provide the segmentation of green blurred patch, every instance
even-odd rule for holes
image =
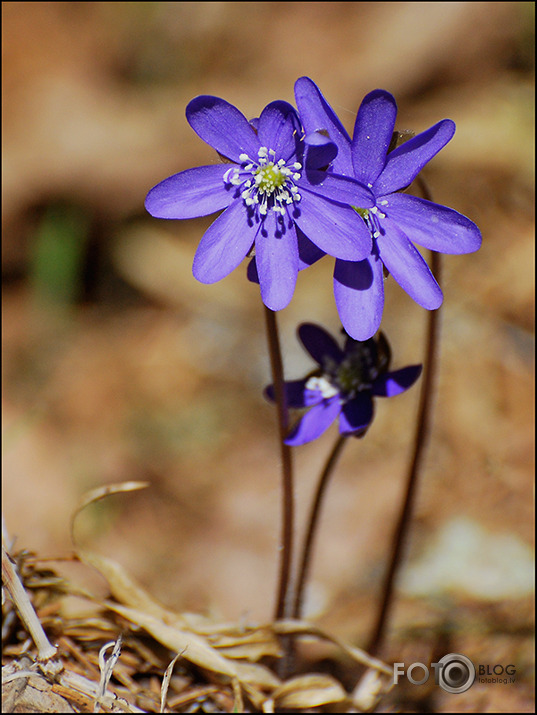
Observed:
[[[83,288],[83,270],[90,229],[90,216],[78,206],[62,205],[54,205],[47,208],[36,233],[31,255],[30,278],[33,295],[37,302],[43,302],[59,307],[68,307],[73,305],[80,296]]]

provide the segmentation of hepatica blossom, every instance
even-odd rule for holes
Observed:
[[[339,432],[346,436],[362,436],[368,428],[374,416],[374,397],[392,397],[403,392],[413,385],[420,375],[422,367],[418,365],[409,366],[395,371],[389,371],[390,348],[383,334],[365,341],[357,341],[347,335],[343,348],[338,343],[328,332],[316,324],[305,323],[298,328],[298,335],[303,345],[319,367],[303,379],[285,382],[285,390],[288,406],[292,408],[310,408],[302,417],[284,442],[291,446],[301,445],[314,440],[322,434],[339,418]],[[274,400],[274,386],[268,386],[265,391],[267,398]]]
[[[389,152],[397,111],[396,101],[391,94],[383,90],[372,91],[364,98],[357,115],[352,140],[314,82],[305,76],[296,81],[295,93],[298,110],[307,135],[322,132],[334,142],[338,150],[330,169],[341,175],[353,177],[372,190],[375,206],[361,206],[358,196],[350,202],[362,219],[372,238],[371,254],[360,260],[337,257],[334,273],[334,295],[340,318],[347,332],[358,340],[365,340],[375,334],[380,324],[384,302],[383,274],[385,268],[403,289],[420,305],[427,309],[437,309],[443,301],[442,291],[414,243],[432,251],[450,254],[462,254],[476,251],[481,245],[481,233],[472,221],[450,208],[401,192],[410,185],[422,169],[454,136],[455,123],[446,118]],[[319,258],[319,251],[310,250],[311,262]]]
[[[254,253],[262,298],[268,309],[277,310],[284,308],[292,297],[299,268],[298,234],[307,237],[316,250],[347,261],[362,261],[371,253],[371,235],[361,217],[350,207],[351,200],[366,208],[374,208],[373,194],[352,177],[338,177],[335,171],[328,174],[318,169],[336,153],[334,144],[322,134],[314,134],[306,145],[297,111],[287,102],[275,101],[268,105],[257,120],[249,122],[239,110],[224,100],[213,96],[199,96],[189,103],[186,110],[187,120],[196,133],[227,161],[185,170],[166,179],[150,190],[145,201],[146,208],[152,216],[165,219],[185,219],[203,216],[222,211],[204,234],[194,257],[193,274],[202,283],[213,283],[222,279],[235,269],[246,256]]]

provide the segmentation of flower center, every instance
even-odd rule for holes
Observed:
[[[369,210],[353,206],[352,208],[365,220],[367,220],[369,216]]]
[[[373,238],[378,238],[381,234],[381,227],[379,219],[386,218],[386,214],[379,210],[380,209],[376,206],[369,209],[365,209],[353,206],[352,208],[361,216],[371,233]],[[381,206],[387,205],[388,201],[380,201]]]
[[[329,358],[325,358],[323,366],[323,375],[318,379],[327,383],[331,389],[333,394],[339,393],[344,400],[352,398],[360,391],[371,389],[372,384],[380,372],[376,345],[373,340],[361,342],[356,341],[351,350],[348,350],[343,360],[339,363]]]
[[[335,379],[340,388],[341,392],[347,395],[353,395],[364,389],[370,389],[373,381],[377,375],[376,366],[372,363],[370,355],[366,352],[361,352],[348,355],[339,367]]]
[[[239,158],[241,162],[240,167],[236,166],[229,169],[224,175],[224,182],[241,188],[241,195],[247,206],[258,210],[263,217],[271,210],[281,215],[285,215],[288,205],[301,200],[298,188],[295,184],[301,177],[299,171],[302,167],[301,163],[295,162],[288,166],[283,159],[276,161],[275,151],[262,146],[258,151],[257,159],[252,159],[246,154],[241,154]]]
[[[269,196],[277,190],[284,186],[287,180],[287,175],[276,165],[271,161],[268,165],[259,167],[255,172],[255,182],[257,186],[257,190],[261,193],[265,193]]]

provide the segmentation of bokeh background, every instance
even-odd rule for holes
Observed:
[[[426,662],[450,652],[464,653],[476,663],[516,664],[516,685],[475,684],[465,695],[452,696],[425,685],[406,695],[439,711],[533,712],[534,229],[534,3],[524,2],[133,2],[2,2],[3,152],[2,274],[3,278],[3,509],[8,535],[45,558],[71,554],[69,520],[87,489],[122,480],[148,480],[150,488],[93,506],[79,520],[86,544],[118,561],[156,597],[171,608],[209,613],[220,619],[264,621],[272,616],[276,582],[280,495],[275,415],[260,393],[269,378],[259,292],[240,269],[216,286],[200,286],[191,275],[192,256],[209,219],[165,223],[148,217],[142,204],[148,190],[167,175],[217,159],[187,125],[183,108],[198,93],[222,96],[253,118],[274,98],[293,102],[293,81],[305,74],[315,80],[350,131],[362,97],[377,86],[393,92],[399,105],[397,128],[421,131],[446,116],[458,124],[454,139],[424,172],[436,200],[469,216],[483,231],[483,246],[477,254],[445,258],[442,357],[430,444],[385,656],[393,661]],[[419,389],[380,405],[368,437],[348,444],[325,502],[308,597],[308,616],[350,642],[362,646],[370,631],[408,460]],[[331,283],[332,262],[327,258],[301,275],[292,304],[279,314],[287,377],[298,377],[311,366],[294,336],[299,321],[317,321],[333,332],[339,329]],[[383,328],[392,343],[395,367],[422,360],[426,314],[389,280]],[[317,475],[336,435],[332,432],[296,452],[297,506],[301,526]],[[103,580],[79,566],[71,575],[97,592],[107,592]]]

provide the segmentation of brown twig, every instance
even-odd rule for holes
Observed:
[[[308,522],[308,526],[300,559],[294,600],[293,617],[299,620],[302,616],[304,595],[304,590],[310,567],[314,540],[317,530],[321,506],[327,486],[347,438],[340,434],[330,454],[318,483]]]
[[[57,649],[50,643],[36,614],[29,597],[11,560],[4,546],[2,546],[2,581],[12,600],[26,629],[32,638],[37,649],[37,660],[43,662],[47,661],[55,657],[57,653]]]
[[[290,589],[294,526],[294,494],[291,449],[284,441],[288,431],[288,413],[284,387],[283,368],[278,330],[275,312],[264,306],[265,319],[273,385],[278,417],[279,439],[282,468],[282,527],[280,543],[280,568],[274,619],[278,620],[289,616],[290,602]]]

